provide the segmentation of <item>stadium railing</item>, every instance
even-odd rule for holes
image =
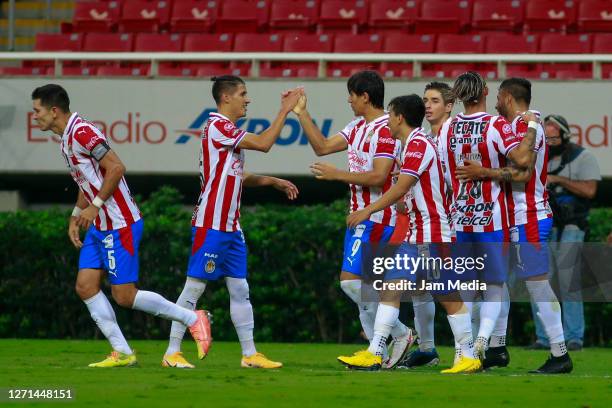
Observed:
[[[378,53],[349,54],[343,53],[289,53],[281,52],[277,53],[237,52],[227,53],[223,52],[203,53],[180,52],[172,53],[160,52],[156,53],[144,52],[117,53],[93,52],[0,52],[0,61],[36,61],[47,60],[54,61],[55,69],[55,76],[62,76],[62,66],[64,61],[112,61],[116,62],[143,61],[149,62],[151,66],[149,77],[157,77],[159,70],[159,63],[167,61],[190,62],[251,61],[251,77],[255,78],[259,77],[259,69],[261,61],[298,62],[318,62],[318,78],[327,78],[327,62],[401,62],[413,64],[413,78],[421,78],[421,68],[423,63],[497,63],[497,78],[504,78],[506,74],[506,65],[510,63],[592,63],[593,79],[602,79],[601,63],[612,63],[612,54],[400,54]]]

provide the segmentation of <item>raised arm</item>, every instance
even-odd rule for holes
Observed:
[[[307,98],[305,94],[300,97],[297,105],[293,110],[296,114],[313,150],[317,156],[322,156],[341,151],[346,150],[348,146],[348,143],[345,137],[339,133],[327,138],[323,135],[312,119],[307,109]]]
[[[287,180],[270,176],[260,175],[245,172],[243,180],[243,186],[248,187],[256,187],[271,186],[280,191],[284,192],[290,200],[296,199],[299,193],[298,188],[291,182]]]
[[[352,184],[370,187],[382,187],[385,183],[394,164],[394,160],[385,158],[378,158],[373,160],[373,170],[365,172],[351,172],[339,169],[328,163],[324,163],[318,162],[311,165],[311,171],[317,179],[326,180],[333,180],[340,181],[347,184]]]
[[[524,168],[533,168],[536,159],[536,155],[534,151],[539,123],[536,116],[533,112],[528,111],[524,112],[517,112],[528,125],[527,133],[521,141],[518,147],[515,148],[510,151],[507,156],[517,167]]]

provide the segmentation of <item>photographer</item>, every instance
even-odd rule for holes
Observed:
[[[554,217],[554,227],[551,234],[551,250],[553,259],[551,263],[551,278],[558,281],[561,296],[565,337],[569,350],[579,350],[583,347],[584,324],[583,304],[580,292],[580,252],[588,227],[588,217],[591,201],[596,195],[597,183],[601,178],[599,167],[593,154],[579,145],[570,142],[571,133],[569,125],[565,118],[559,115],[550,115],[545,118],[545,133],[549,151],[547,186],[549,201]],[[538,317],[535,305],[532,303],[537,340],[531,348],[548,348],[547,337]]]

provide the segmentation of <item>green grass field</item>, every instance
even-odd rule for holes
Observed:
[[[105,341],[21,340],[0,340],[0,386],[3,394],[0,398],[2,406],[37,406],[49,404],[45,402],[7,404],[7,388],[72,388],[76,396],[67,406],[100,407],[260,407],[379,407],[383,405],[389,407],[471,406],[484,408],[504,406],[539,407],[612,407],[612,349],[590,349],[572,354],[575,370],[571,375],[553,376],[528,375],[526,371],[540,365],[548,354],[543,351],[524,351],[518,348],[511,348],[511,367],[479,374],[447,376],[439,374],[439,368],[405,371],[361,372],[349,371],[336,362],[336,356],[356,351],[360,346],[327,344],[259,344],[258,349],[270,357],[284,362],[285,368],[273,371],[241,369],[239,343],[214,342],[208,359],[196,362],[195,370],[162,369],[159,361],[167,343],[160,341],[131,341],[132,346],[138,351],[139,368],[93,369],[87,367],[88,363],[101,359],[109,349]],[[451,348],[441,348],[441,367],[448,366],[453,356]],[[194,362],[195,346],[186,340],[185,355]]]

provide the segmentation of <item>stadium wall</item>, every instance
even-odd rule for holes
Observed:
[[[57,137],[40,131],[32,119],[30,95],[34,88],[49,82],[58,82],[67,89],[72,101],[71,108],[97,124],[110,137],[113,147],[123,159],[131,174],[172,176],[197,174],[198,168],[198,147],[196,141],[202,124],[215,106],[211,96],[211,82],[204,80],[155,79],[4,79],[0,84],[0,176],[15,174],[54,174],[65,173],[65,165],[58,152]],[[597,156],[603,177],[612,177],[612,114],[610,110],[610,95],[612,91],[612,81],[582,81],[562,82],[552,81],[534,81],[532,108],[541,110],[543,114],[555,113],[564,115],[572,125],[576,141],[591,150]],[[252,102],[249,106],[248,116],[240,126],[250,131],[258,132],[266,128],[278,110],[281,90],[304,84],[309,98],[309,110],[325,134],[334,134],[350,121],[352,116],[346,100],[347,91],[344,80],[320,80],[308,81],[289,79],[280,81],[253,80],[248,82],[248,89]],[[315,157],[295,117],[290,117],[286,124],[274,150],[264,157],[260,152],[248,152],[246,165],[249,171],[290,176],[309,175],[309,166]],[[387,102],[394,96],[410,93],[422,94],[426,81],[387,81]],[[489,82],[488,111],[494,112],[496,89],[500,82]],[[325,159],[343,167],[347,164],[343,154],[338,154]]]

